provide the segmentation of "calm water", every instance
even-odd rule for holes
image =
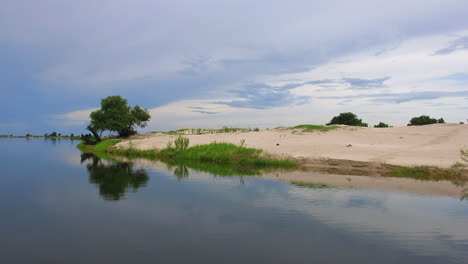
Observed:
[[[425,196],[370,190],[342,189],[310,189],[297,187],[276,181],[247,177],[219,177],[182,168],[147,168],[126,163],[113,164],[90,156],[82,155],[75,149],[76,141],[58,141],[35,139],[0,139],[0,163],[2,170],[0,178],[0,263],[257,263],[468,263],[468,202],[454,198]]]

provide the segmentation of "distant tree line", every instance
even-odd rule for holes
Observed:
[[[346,113],[341,113],[337,116],[333,117],[327,125],[342,125],[357,126],[368,127],[368,124],[359,119],[355,113],[349,112],[344,112]],[[445,123],[445,120],[442,118],[437,119],[431,117],[427,115],[422,115],[418,117],[414,117],[409,121],[408,126],[416,126],[432,124],[441,123]],[[391,126],[383,122],[379,122],[379,124],[373,126],[376,128],[384,128]],[[461,121],[460,124],[464,124]]]
[[[79,136],[74,136],[76,135],[72,133],[69,135],[58,133],[54,131],[55,132],[53,132],[49,134],[48,133],[44,134],[44,137],[49,138],[77,138],[78,140]]]

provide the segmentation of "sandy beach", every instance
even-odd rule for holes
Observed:
[[[468,148],[468,125],[456,124],[433,124],[435,125],[382,128],[375,128],[353,127],[344,126],[328,132],[301,132],[301,130],[279,129],[274,129],[246,132],[224,133],[193,135],[183,135],[190,139],[190,146],[215,142],[226,142],[238,144],[244,139],[247,146],[262,149],[272,154],[290,157],[304,161],[322,159],[343,160],[365,162],[376,164],[382,163],[402,166],[427,165],[445,168],[452,166],[456,161],[460,161],[460,150]],[[168,135],[160,133],[147,133],[118,144],[117,147],[125,148],[130,146],[139,149],[165,148],[168,142],[176,139],[178,135]]]

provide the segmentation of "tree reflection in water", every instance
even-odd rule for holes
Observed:
[[[131,190],[135,192],[138,188],[146,186],[149,180],[149,178],[145,170],[141,169],[135,169],[133,164],[124,162],[113,163],[103,162],[101,159],[94,155],[89,153],[83,153],[81,156],[81,164],[87,161],[91,161],[86,166],[89,173],[89,182],[99,186],[99,193],[104,199],[116,201],[124,198],[127,191]]]

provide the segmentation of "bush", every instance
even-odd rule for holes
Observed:
[[[445,123],[444,119],[442,118],[439,119],[433,118],[427,115],[422,115],[418,117],[413,117],[408,125],[409,126],[415,126],[432,124],[441,123]]]
[[[369,125],[366,123],[362,122],[362,119],[358,119],[356,114],[355,114],[351,112],[346,112],[348,113],[340,113],[340,115],[338,116],[333,117],[332,119],[327,125],[339,124],[343,125],[356,126],[361,126],[366,127]]]
[[[174,142],[175,146],[175,150],[178,152],[182,151],[187,149],[189,145],[189,139],[181,136],[179,136]]]
[[[381,122],[379,122],[379,124],[373,126],[376,128],[385,128],[389,127],[389,125],[385,123]]]

